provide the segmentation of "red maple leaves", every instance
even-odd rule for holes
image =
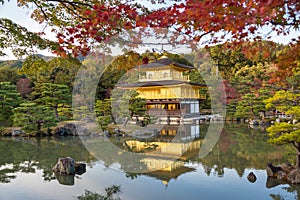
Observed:
[[[159,9],[151,10],[139,5],[127,2],[111,4],[105,1],[95,4],[91,7],[82,11],[84,18],[74,27],[66,27],[65,32],[56,35],[63,50],[71,50],[75,55],[80,51],[83,55],[89,51],[89,47],[92,43],[104,41],[127,30],[149,27],[156,28],[167,28],[181,34],[181,37],[170,37],[172,40],[181,43],[189,41],[196,43],[200,41],[204,36],[209,35],[210,38],[208,42],[215,43],[225,40],[225,35],[229,36],[227,40],[243,41],[244,40],[261,39],[260,27],[267,25],[279,34],[288,34],[288,27],[299,27],[299,17],[300,3],[296,0],[266,0],[262,1],[254,0],[242,0],[238,1],[226,0],[217,0],[213,1],[207,0],[202,1],[189,0],[179,2]]]

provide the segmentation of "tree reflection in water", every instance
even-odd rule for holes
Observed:
[[[16,178],[16,172],[29,173],[36,173],[36,170],[43,170],[43,179],[46,181],[50,181],[56,179],[56,178],[52,171],[52,168],[56,162],[58,157],[63,157],[70,156],[77,161],[84,161],[89,163],[94,159],[85,148],[80,139],[76,137],[54,138],[10,138],[2,137],[0,140],[0,153],[1,157],[0,162],[0,182],[5,183],[9,183],[12,179]]]
[[[297,198],[300,197],[300,185],[290,184],[284,181],[278,180],[280,179],[268,177],[267,179],[266,186],[268,188],[272,188],[285,184],[286,186],[282,188],[285,190],[289,193],[294,193],[295,195],[295,199],[299,199]],[[283,200],[286,198],[280,194],[270,194],[270,197],[274,200]]]
[[[149,171],[144,173],[133,173],[127,172],[126,177],[133,179],[143,176],[151,177],[160,180],[167,185],[171,179],[175,179],[184,174],[194,172],[197,166],[202,166],[208,176],[214,176],[223,177],[225,172],[224,169],[234,169],[241,178],[244,174],[246,169],[265,169],[266,162],[271,162],[276,165],[293,159],[293,152],[286,151],[283,147],[278,147],[267,143],[267,135],[262,131],[249,129],[245,126],[238,124],[231,124],[225,126],[218,143],[205,158],[201,159],[198,156],[201,142],[206,133],[207,125],[200,125],[200,138],[195,140],[199,142],[198,148],[191,148],[176,159],[177,167],[160,170]],[[69,156],[73,158],[77,161],[82,161],[92,166],[96,160],[92,154],[95,153],[87,151],[84,145],[79,137],[66,137],[64,138],[0,138],[0,151],[1,155],[0,164],[0,183],[8,183],[17,176],[17,172],[28,173],[36,173],[37,170],[42,170],[44,181],[49,181],[60,178],[55,176],[52,172],[52,168],[56,162],[58,157],[64,157]],[[130,168],[135,167],[129,158],[122,154],[123,151],[129,150],[129,146],[123,145],[127,141],[131,141],[135,138],[120,137],[122,138],[110,138],[110,142],[103,138],[85,138],[92,144],[101,145],[101,151],[98,152],[97,159],[101,161],[104,165],[109,167],[114,163],[118,163],[121,170],[126,171]],[[143,141],[148,145],[148,149],[143,149],[144,153],[150,151],[159,149],[159,143],[151,146],[151,141]],[[292,193],[299,194],[300,188],[293,185],[287,185],[286,190]],[[150,159],[144,161],[143,167],[147,168],[147,162],[155,160],[159,163],[162,157],[158,158],[149,154]],[[157,142],[165,142],[170,139],[171,135],[160,135]],[[119,147],[119,152],[113,149],[107,144],[112,142]],[[280,194],[273,194],[269,196],[275,199],[281,199]],[[275,187],[268,178],[266,188]],[[185,164],[192,163],[192,166]],[[67,183],[74,184],[72,181]]]

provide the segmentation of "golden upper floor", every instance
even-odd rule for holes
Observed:
[[[171,68],[167,69],[161,69],[151,70],[145,71],[139,74],[139,82],[153,81],[170,80],[177,80],[188,81],[190,80],[188,75],[183,75],[183,72],[181,72]]]
[[[175,62],[167,58],[163,58],[156,61],[139,66],[138,69],[140,72],[139,78],[139,82],[155,81],[170,80],[174,80],[189,81],[189,76],[183,74],[184,71],[188,71],[194,69],[194,67]]]

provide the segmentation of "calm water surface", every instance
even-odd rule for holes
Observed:
[[[298,199],[299,186],[284,184],[267,178],[265,170],[266,161],[277,164],[287,161],[293,161],[292,149],[288,149],[271,145],[266,142],[266,134],[259,130],[250,130],[241,125],[226,125],[217,144],[205,158],[198,158],[198,153],[205,130],[205,126],[200,125],[200,138],[175,162],[176,166],[155,171],[148,170],[144,172],[134,173],[127,168],[133,165],[130,160],[119,152],[112,154],[112,149],[106,144],[112,142],[125,151],[139,151],[144,153],[148,159],[142,166],[152,170],[157,166],[166,166],[166,157],[152,155],[153,148],[159,149],[159,145],[163,144],[174,134],[171,130],[158,138],[158,142],[143,140],[138,143],[133,143],[133,138],[111,138],[111,142],[102,138],[85,138],[91,144],[101,144],[104,148],[95,157],[95,152],[87,151],[79,137],[50,138],[35,139],[13,138],[0,138],[0,199],[75,199],[86,190],[103,193],[105,187],[112,185],[121,185],[121,192],[118,196],[122,199],[202,199],[209,200],[230,199],[257,200],[272,199],[276,200],[283,199]],[[56,176],[51,170],[58,158],[70,156],[77,161],[82,161],[88,165],[85,174],[73,176]],[[252,183],[247,180],[247,175],[252,171],[257,177],[257,181]],[[195,131],[195,126],[190,130]]]

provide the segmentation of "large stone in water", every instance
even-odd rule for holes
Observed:
[[[71,175],[75,175],[75,163],[74,159],[71,158],[71,157],[68,157],[64,158],[59,158],[56,164],[53,168],[53,172],[62,174]]]
[[[257,179],[254,173],[252,172],[250,172],[247,177],[248,180],[252,183],[254,183]]]
[[[272,163],[268,163],[267,166],[266,170],[267,172],[268,177],[272,177],[277,178],[279,170],[280,171],[282,171],[282,168],[280,167],[273,166]]]

